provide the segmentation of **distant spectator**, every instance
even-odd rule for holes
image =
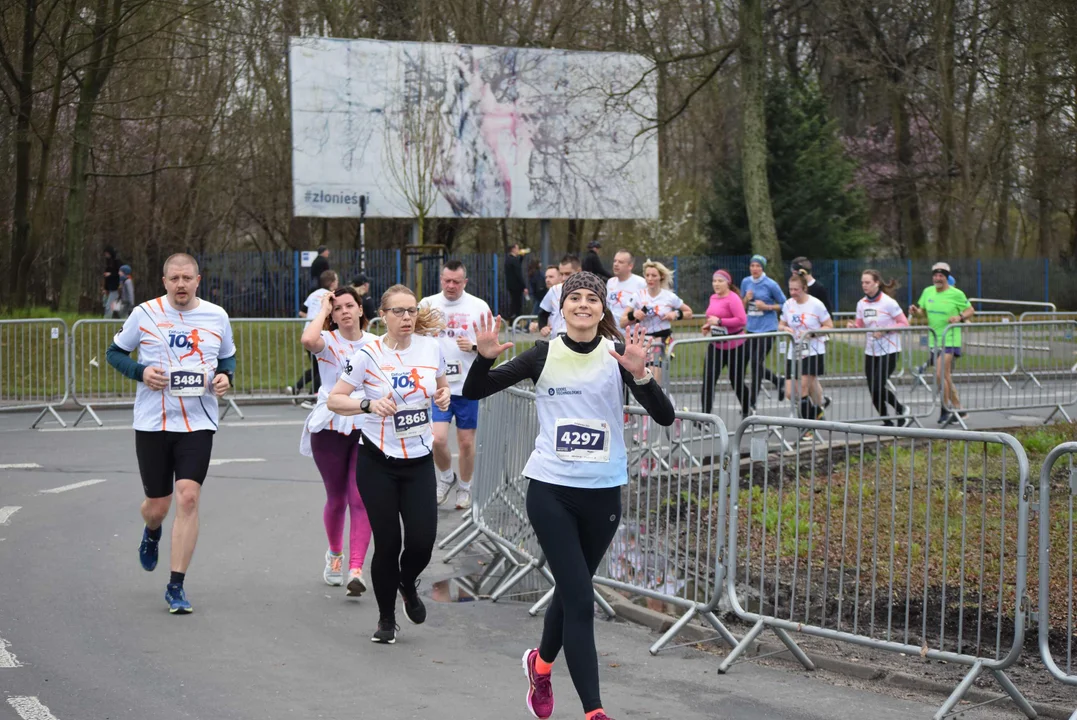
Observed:
[[[582,270],[597,275],[604,281],[608,281],[613,275],[604,268],[602,261],[596,250],[601,247],[601,242],[596,239],[588,242],[588,251],[582,261]]]
[[[119,298],[120,279],[119,274],[120,263],[112,246],[105,246],[103,253],[104,258],[103,279],[103,302],[104,316],[107,320],[113,317],[113,307]]]
[[[533,260],[529,263],[528,272],[528,283],[532,306],[532,314],[537,314],[537,309],[539,304],[547,291],[547,287],[541,265],[538,260]]]
[[[118,272],[120,280],[119,297],[117,308],[118,315],[121,319],[125,319],[129,316],[135,305],[135,298],[133,280],[131,277],[131,269],[129,265],[122,265]]]
[[[523,269],[523,260],[519,244],[515,242],[509,249],[505,262],[505,280],[510,302],[509,316],[510,322],[521,314],[523,303],[523,296],[527,288],[527,282]]]
[[[317,247],[317,256],[314,260],[310,268],[311,286],[316,288],[320,287],[320,278],[322,273],[330,269],[328,258],[329,254],[329,250],[325,245]]]
[[[360,297],[363,316],[367,318],[369,322],[378,319],[377,304],[372,295],[370,282],[365,274],[360,274],[351,280],[351,286],[356,290]]]
[[[317,315],[322,303],[322,296],[335,292],[339,283],[337,273],[331,270],[325,270],[319,278],[319,288],[310,293],[305,302],[306,311],[299,311],[299,316],[308,319],[304,326],[304,331]],[[313,353],[309,354],[311,365],[297,381],[293,389],[290,385],[287,389],[289,393],[298,395],[301,390],[309,383],[311,387],[311,393],[316,395],[320,389],[321,383],[317,357]],[[307,409],[313,409],[313,404],[310,400],[302,402],[302,406]]]

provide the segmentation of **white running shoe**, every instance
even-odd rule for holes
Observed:
[[[349,580],[347,584],[347,591],[346,595],[349,597],[360,597],[368,588],[362,576],[362,568],[352,568],[349,573]]]
[[[465,489],[458,487],[456,495],[456,500],[455,509],[460,510],[465,510],[470,508],[472,504],[470,489]]]
[[[447,483],[443,481],[439,475],[436,485],[437,503],[439,505],[443,504],[447,498],[452,487],[456,485],[457,481],[457,477],[454,472],[452,481]]]
[[[342,569],[343,553],[335,555],[328,549],[325,556],[325,567],[323,573],[323,578],[326,584],[332,586],[339,586],[343,585],[343,574]]]

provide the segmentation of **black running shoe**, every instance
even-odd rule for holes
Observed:
[[[419,596],[418,589],[420,581],[416,580],[414,584],[410,587],[404,584],[401,585],[400,590],[403,601],[403,609],[406,616],[411,623],[418,625],[424,623],[428,614],[422,600]]]
[[[383,644],[394,644],[396,639],[396,632],[400,629],[396,623],[394,618],[383,618],[378,621],[377,629],[371,638],[372,642]]]

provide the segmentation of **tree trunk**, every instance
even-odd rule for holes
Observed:
[[[1009,243],[1009,219],[1012,190],[1014,181],[1012,133],[1010,121],[1013,102],[1013,88],[1011,72],[1011,62],[1012,4],[1004,2],[999,4],[1002,15],[999,25],[1000,35],[1000,43],[998,64],[999,70],[999,86],[996,122],[1000,133],[1000,184],[996,220],[994,245],[999,258],[1005,258],[1008,254],[1007,247]]]
[[[1030,90],[1030,104],[1033,115],[1034,140],[1031,194],[1036,206],[1038,217],[1038,240],[1036,250],[1039,257],[1049,257],[1051,253],[1051,204],[1049,180],[1051,169],[1050,155],[1052,151],[1049,133],[1049,108],[1047,98],[1048,83],[1047,50],[1045,33],[1046,29],[1039,12],[1033,9],[1031,27],[1032,41],[1029,49],[1033,74]]]
[[[949,257],[954,249],[951,242],[954,187],[953,179],[956,175],[954,109],[955,90],[954,67],[954,0],[938,0],[936,11],[936,22],[937,68],[940,113],[940,152],[941,176],[937,224],[937,256]]]
[[[114,64],[123,9],[123,0],[114,0],[110,13],[109,0],[97,0],[92,43],[89,49],[90,59],[79,82],[80,88],[73,132],[73,144],[70,162],[69,186],[64,218],[64,252],[59,264],[63,267],[63,282],[60,295],[61,310],[77,311],[82,293],[82,264],[85,247],[84,233],[88,190],[88,168],[92,139],[93,114],[97,101]]]
[[[762,0],[740,0],[740,14],[741,45],[739,52],[741,64],[741,78],[744,113],[741,145],[743,184],[753,252],[765,256],[772,267],[782,267],[781,252],[776,233],[767,175],[767,157],[764,96],[764,74],[763,19]]]
[[[31,183],[31,121],[34,103],[33,81],[35,44],[34,32],[36,22],[37,0],[25,0],[23,19],[22,61],[19,76],[16,81],[18,101],[16,121],[15,164],[15,193],[13,207],[13,228],[12,235],[8,302],[13,306],[27,304],[27,282],[32,256],[27,247],[30,232],[29,213],[29,194]]]
[[[914,172],[914,148],[912,142],[908,105],[903,88],[892,80],[891,96],[891,106],[895,139],[895,151],[897,162],[897,175],[894,185],[894,198],[898,214],[898,242],[903,254],[920,258],[926,251],[927,240],[925,233]]]

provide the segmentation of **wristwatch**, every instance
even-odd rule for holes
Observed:
[[[360,406],[361,412],[365,414],[369,414],[371,412],[370,409],[371,402],[368,398],[361,401]]]
[[[653,379],[653,375],[649,368],[648,370],[647,368],[645,376],[641,379],[632,378],[636,385],[643,385],[649,382]]]

